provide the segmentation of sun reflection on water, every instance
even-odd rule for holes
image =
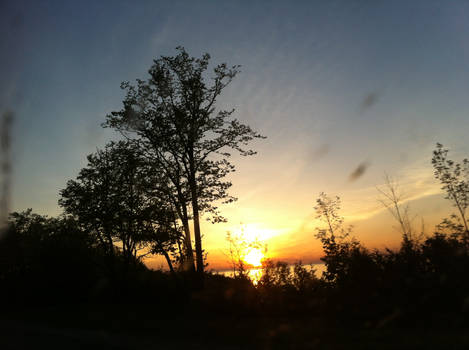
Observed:
[[[251,280],[254,285],[257,285],[262,277],[265,270],[261,267],[258,268],[251,268],[246,270],[246,276]],[[302,266],[309,270],[309,269],[313,268],[315,272],[316,278],[321,278],[322,274],[327,270],[325,264],[320,263],[318,264],[305,264]],[[232,270],[223,270],[225,271],[220,271],[223,275],[231,277],[236,276]],[[293,267],[292,265],[289,266],[290,272],[293,272]]]
[[[251,280],[254,285],[257,285],[262,276],[263,272],[262,268],[259,268],[255,269],[250,269],[248,272],[248,276]]]

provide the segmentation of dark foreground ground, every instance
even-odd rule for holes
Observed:
[[[259,316],[219,314],[203,315],[200,319],[192,312],[180,312],[166,316],[159,315],[159,311],[151,306],[126,304],[128,305],[87,305],[32,307],[2,312],[0,324],[0,349],[85,349],[89,348],[110,349],[355,349],[469,349],[469,333],[462,329],[448,329],[443,323],[441,329],[422,329],[419,325],[396,328],[368,329],[364,327],[357,328],[352,324],[348,327],[326,327],[313,317],[304,318],[266,317]]]

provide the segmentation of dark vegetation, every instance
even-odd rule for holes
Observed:
[[[138,82],[136,87],[123,83],[126,94],[123,109],[108,116],[105,126],[117,129],[123,137],[88,157],[88,164],[61,192],[62,216],[52,218],[35,214],[30,210],[11,214],[0,244],[0,297],[2,308],[2,335],[13,344],[30,346],[26,337],[49,343],[49,347],[99,345],[106,348],[169,347],[222,348],[419,348],[464,348],[469,342],[465,334],[469,309],[469,232],[465,214],[469,201],[468,160],[460,164],[448,159],[448,151],[438,144],[433,156],[435,174],[456,210],[456,214],[444,220],[429,237],[417,234],[394,184],[388,180],[383,202],[395,218],[403,235],[399,250],[369,250],[352,237],[352,228],[345,227],[340,212],[340,199],[321,194],[315,205],[316,216],[325,224],[315,232],[323,247],[326,270],[321,278],[299,262],[292,267],[282,262],[265,261],[262,276],[256,285],[248,278],[242,261],[234,261],[234,278],[206,272],[199,219],[204,213],[214,222],[224,220],[215,204],[234,200],[227,192],[231,184],[223,178],[235,169],[228,159],[233,150],[247,156],[255,153],[242,147],[260,135],[231,117],[233,111],[215,112],[216,97],[237,73],[237,67],[228,68],[225,64],[215,67],[211,86],[205,86],[209,55],[194,60],[181,47],[177,56],[157,59],[150,70],[151,79]],[[162,254],[168,263],[168,272],[149,270],[141,261],[148,254]],[[192,246],[194,232],[195,253]]]

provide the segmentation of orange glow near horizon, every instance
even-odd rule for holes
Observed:
[[[207,221],[202,221],[202,231],[206,234],[203,244],[208,253],[209,268],[218,271],[230,270],[232,266],[228,252],[229,244],[226,239],[226,232],[229,231],[237,244],[241,246],[240,258],[248,269],[255,269],[261,266],[264,259],[293,263],[300,260],[303,264],[318,263],[323,255],[321,243],[315,238],[316,228],[324,225],[315,218],[313,190],[295,194],[292,189],[288,195],[297,199],[288,202],[288,196],[275,198],[264,198],[269,196],[252,196],[235,204],[224,207],[224,213],[229,222],[214,225]],[[328,191],[333,194],[339,193],[342,200],[342,208],[340,212],[345,218],[344,226],[353,225],[352,235],[370,249],[397,249],[401,240],[401,234],[392,216],[377,200],[376,189],[370,186],[347,191]],[[425,220],[426,235],[431,235],[436,224],[451,213],[452,209],[436,185],[429,181],[414,181],[412,185],[404,181],[402,187],[409,195],[409,203],[412,215],[419,215],[414,222],[416,231],[421,228],[421,219]],[[144,261],[153,268],[166,268],[166,261],[161,257],[152,256]],[[283,189],[279,188],[277,192],[283,195]],[[275,203],[289,203],[288,206]],[[413,180],[417,177],[407,176]],[[428,182],[428,185],[418,185]]]

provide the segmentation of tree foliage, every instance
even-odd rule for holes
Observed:
[[[228,258],[233,272],[233,276],[243,278],[247,278],[249,273],[250,264],[246,261],[246,257],[251,251],[255,250],[260,252],[264,255],[267,251],[267,245],[258,240],[257,238],[253,240],[246,237],[245,236],[244,228],[241,228],[241,232],[238,234],[233,234],[232,232],[228,231],[226,235],[226,240],[228,243],[228,250],[226,254]]]
[[[377,187],[378,192],[380,193],[382,198],[378,200],[388,211],[399,225],[398,230],[401,231],[404,245],[414,245],[422,239],[424,235],[424,227],[422,222],[422,229],[420,233],[417,233],[415,227],[414,229],[413,221],[416,217],[411,217],[410,212],[410,208],[408,204],[404,204],[407,199],[400,189],[398,182],[386,174],[384,178],[384,184],[382,188]]]
[[[317,238],[329,237],[334,240],[337,239],[345,239],[350,233],[353,227],[344,228],[343,226],[344,218],[339,213],[341,206],[341,202],[340,197],[337,196],[333,198],[329,197],[322,191],[316,201],[316,206],[314,207],[316,214],[316,219],[325,223],[328,227],[324,228],[317,228]]]
[[[0,281],[2,286],[0,294],[2,300],[16,300],[22,303],[29,303],[35,300],[40,302],[54,300],[85,300],[95,281],[106,274],[103,251],[91,235],[86,232],[73,217],[62,215],[58,217],[49,217],[37,214],[28,209],[22,212],[14,212],[10,214],[7,229],[4,236],[0,241]]]
[[[352,227],[345,228],[343,225],[344,219],[339,212],[341,208],[341,202],[339,197],[331,198],[322,192],[317,199],[315,208],[316,214],[316,218],[326,224],[327,228],[316,228],[317,232],[316,236],[322,243],[325,256],[320,259],[325,262],[327,269],[325,273],[326,280],[333,281],[342,276],[347,266],[346,262],[354,252],[358,251],[361,247],[358,241],[353,238],[349,239]]]
[[[437,143],[436,148],[433,152],[432,162],[434,169],[434,177],[439,180],[442,185],[442,189],[446,192],[446,198],[450,200],[457,209],[459,216],[453,214],[449,219],[445,219],[440,227],[446,227],[455,230],[464,236],[467,244],[469,240],[469,229],[466,215],[466,211],[469,204],[469,159],[464,159],[461,164],[448,158],[448,149],[443,148],[443,144]]]
[[[178,227],[175,223],[175,214],[172,206],[158,187],[161,183],[160,174],[146,162],[135,143],[127,141],[120,141],[110,143],[102,150],[88,156],[88,165],[81,170],[76,180],[70,180],[61,192],[60,206],[64,207],[66,213],[74,216],[86,231],[91,233],[112,258],[117,248],[121,250],[128,263],[135,262],[144,254],[151,252],[163,254],[172,270],[171,262],[168,254],[174,251],[174,246],[180,236]]]

